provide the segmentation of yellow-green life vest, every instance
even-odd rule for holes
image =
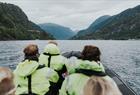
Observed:
[[[58,81],[59,77],[57,73],[57,72],[54,71],[54,70],[47,67],[42,68],[38,69],[39,65],[39,63],[35,61],[28,60],[24,60],[26,61],[19,63],[17,67],[14,72],[15,77],[14,80],[16,87],[16,95],[24,94],[28,94],[28,78],[27,78],[30,74],[32,78],[30,79],[32,79],[31,82],[32,93],[38,94],[39,95],[43,95],[49,91],[50,83],[51,82],[56,83]]]
[[[103,63],[98,62],[98,63],[94,61],[83,60],[81,59],[77,59],[75,63],[73,65],[69,65],[69,70],[68,68],[69,74],[75,73],[75,70],[78,69],[83,69],[96,71],[100,71],[105,72],[105,70],[102,64]],[[67,67],[68,67],[68,66],[67,65]]]
[[[83,93],[84,85],[85,85],[92,74],[90,76],[85,74],[86,73],[78,72],[77,74],[77,69],[80,70],[78,69],[82,70],[89,71],[93,72],[93,76],[96,72],[100,72],[102,74],[100,75],[99,73],[99,76],[101,76],[108,80],[112,82],[112,85],[113,83],[115,87],[116,86],[115,82],[108,76],[105,73],[105,71],[103,65],[100,63],[94,62],[96,61],[91,61],[78,59],[75,64],[71,67],[70,75],[67,77],[66,78],[63,83],[61,89],[59,91],[59,95],[83,95]]]
[[[44,54],[43,52],[39,57],[39,63],[41,64],[45,64],[46,66],[51,68],[57,71],[61,70],[62,69],[64,65],[68,63],[67,59],[61,55],[60,56],[60,51],[58,47],[56,45],[52,44],[48,44],[45,48],[44,50]],[[49,57],[51,56],[51,58],[49,61]],[[50,65],[49,63],[50,60]]]

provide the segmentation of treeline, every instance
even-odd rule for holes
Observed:
[[[47,33],[38,26],[32,22],[28,20],[28,17],[26,15],[19,7],[12,4],[2,3],[0,3],[0,40],[23,40],[40,39],[53,39],[53,37],[49,34]]]
[[[121,13],[110,17],[95,25],[96,24],[91,25],[90,27],[86,29],[81,31],[82,33],[82,35],[78,35],[81,34],[80,32],[74,37],[71,39],[104,39],[109,40],[107,39],[119,40],[136,39],[140,39],[140,5],[138,6],[137,6],[133,8],[128,9],[122,12]],[[101,18],[97,19],[100,20],[100,19]]]

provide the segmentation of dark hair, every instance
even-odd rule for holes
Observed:
[[[38,57],[39,53],[38,50],[38,46],[34,44],[31,44],[27,46],[23,51],[25,55],[24,54],[25,59],[30,59],[33,60],[31,59],[35,60],[34,59],[38,61]]]
[[[100,61],[100,57],[101,53],[98,47],[91,45],[86,45],[83,50],[82,53],[82,57],[80,57],[84,60],[88,60],[93,61],[93,60],[97,62],[98,61]]]

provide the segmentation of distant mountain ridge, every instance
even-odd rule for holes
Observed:
[[[39,24],[40,27],[47,32],[53,35],[56,39],[61,40],[69,39],[70,38],[76,34],[76,33],[71,30],[70,28],[62,26],[57,24],[51,23],[42,23],[44,24]]]
[[[140,39],[140,5],[137,6],[133,8],[130,8],[122,12],[121,13],[110,17],[104,21],[100,23],[95,26],[91,24],[89,28],[85,30],[81,30],[77,35],[72,38],[73,39],[110,39],[119,40],[136,39]],[[82,31],[86,32],[83,34],[85,35],[80,35],[78,34]],[[100,27],[97,27],[98,26]]]
[[[83,36],[89,33],[91,33],[95,31],[99,28],[101,23],[111,17],[112,16],[107,15],[103,15],[105,16],[102,16],[95,20],[88,28],[84,30],[81,30],[77,33],[78,34],[74,36],[75,38],[81,36]]]
[[[51,35],[47,33],[39,27],[39,26],[32,22],[28,20],[28,18],[24,12],[17,6],[12,4],[2,3],[0,1],[0,40],[24,40],[41,39],[53,39],[52,35]]]

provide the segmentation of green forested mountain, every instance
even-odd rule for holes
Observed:
[[[140,5],[138,6],[137,6],[133,8],[128,9],[122,12],[121,13],[110,17],[104,21],[98,24],[99,27],[97,27],[93,26],[93,27],[89,29],[89,28],[83,31],[86,31],[85,35],[80,36],[80,35],[77,34],[76,36],[71,39],[120,39],[124,40],[131,39],[140,39]]]
[[[62,26],[57,24],[51,23],[42,23],[44,24],[39,24],[40,27],[47,32],[53,35],[56,39],[61,40],[69,39],[70,38],[75,35],[75,32],[70,29],[70,28]]]
[[[91,33],[95,31],[104,24],[102,22],[108,19],[109,18],[111,17],[109,15],[105,15],[103,16],[102,16],[95,20],[87,29],[79,31],[76,36],[73,37],[85,36],[87,34]]]
[[[28,20],[28,18],[24,12],[17,6],[12,4],[2,3],[0,3],[0,40],[22,40],[39,39],[53,39],[53,37],[49,34],[47,33],[34,23]]]

